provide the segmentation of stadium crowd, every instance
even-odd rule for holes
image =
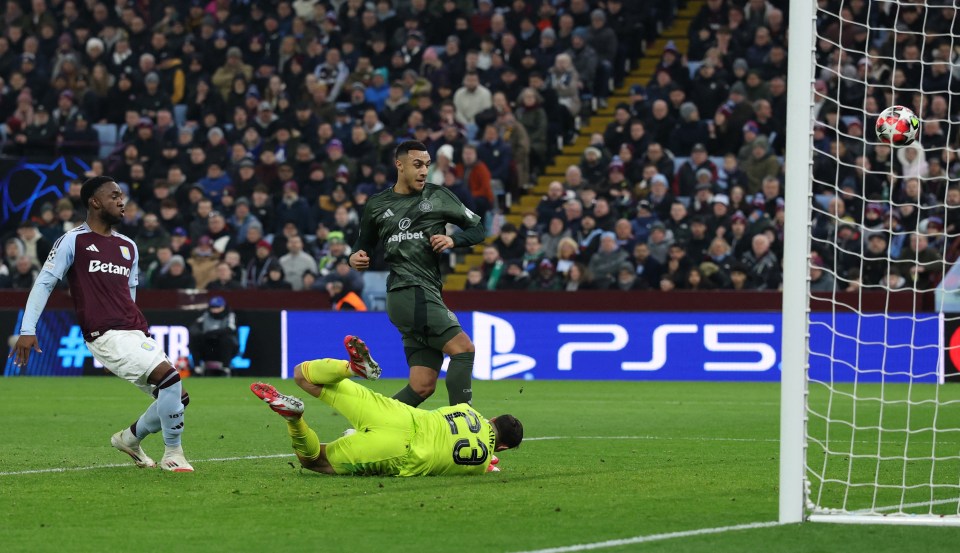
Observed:
[[[579,164],[569,166],[519,226],[502,222],[504,192],[515,198],[528,189],[562,145],[575,140],[577,117],[606,102],[612,87],[624,81],[624,66],[676,13],[662,2],[611,0],[426,0],[105,2],[64,0],[8,1],[0,26],[0,111],[6,156],[76,155],[91,161],[88,175],[114,175],[130,198],[119,230],[135,239],[140,249],[141,286],[155,288],[336,290],[336,295],[362,291],[363,280],[346,262],[366,199],[393,183],[392,148],[405,138],[424,141],[434,159],[428,181],[451,188],[498,236],[467,275],[467,289],[579,290],[584,289],[777,289],[781,282],[786,91],[786,0],[708,0],[691,22],[686,52],[668,42],[649,84],[633,86],[605,131],[592,136]],[[862,131],[892,94],[872,86],[854,87],[858,76],[889,82],[889,47],[907,52],[916,41],[877,44],[863,60],[839,58],[831,43],[818,45],[818,71],[815,177],[818,197],[814,236],[846,236],[841,249],[819,248],[814,259],[830,283],[814,278],[814,289],[851,289],[900,272],[911,278],[910,255],[937,253],[935,236],[924,245],[922,233],[895,248],[856,230],[868,221],[935,230],[947,214],[902,214],[909,206],[889,211],[881,200],[917,197],[934,205],[934,193],[960,206],[960,193],[928,190],[930,179],[944,183],[953,165],[919,149],[863,148]],[[58,203],[38,206],[32,218],[4,240],[0,287],[28,288],[53,241],[81,221],[78,180]],[[844,2],[844,19],[818,19],[823,34],[848,26],[855,41],[868,13],[866,0]],[[897,17],[921,32],[940,18],[912,18],[906,8]],[[908,260],[866,271],[862,256]],[[950,105],[934,98],[917,113],[941,115]],[[837,98],[866,110],[850,113],[831,100]],[[921,142],[931,145],[937,132],[926,124]],[[935,280],[936,266],[921,264],[929,279]],[[104,129],[114,132],[115,141],[102,141]]]
[[[630,101],[616,106],[614,118],[603,134],[594,135],[579,164],[568,167],[563,179],[552,183],[536,210],[525,214],[520,229],[505,224],[497,241],[484,251],[482,266],[470,270],[468,289],[607,289],[778,289],[782,282],[787,50],[786,2],[759,0],[708,0],[689,25],[687,52],[668,42],[649,84],[630,88]],[[955,155],[959,106],[951,104],[949,96],[960,88],[960,73],[954,72],[960,53],[950,39],[957,30],[957,10],[948,2],[881,8],[866,0],[823,0],[818,3],[814,129],[811,291],[857,291],[863,287],[930,290],[942,279],[945,264],[960,258],[960,186],[950,181],[960,174],[960,163]],[[923,121],[918,143],[894,150],[866,133],[884,107],[896,104],[911,106]]]
[[[553,2],[471,0],[279,1],[78,2],[74,0],[10,0],[0,23],[0,106],[5,156],[36,158],[77,156],[90,161],[89,175],[114,175],[129,199],[120,231],[134,238],[140,249],[141,286],[155,288],[323,288],[337,280],[345,292],[361,288],[363,280],[345,263],[366,199],[393,183],[393,148],[400,140],[416,139],[428,144],[435,162],[429,181],[449,188],[492,223],[500,194],[526,189],[561,144],[576,138],[575,121],[586,99],[605,103],[611,78],[623,79],[623,60],[639,51],[645,32],[656,32],[657,8],[613,0],[595,6],[584,0]],[[82,221],[78,180],[58,203],[38,205],[30,220],[5,239],[0,287],[28,287],[54,239]]]
[[[960,171],[956,155],[959,106],[950,100],[960,88],[960,72],[956,71],[959,52],[952,38],[959,30],[956,3],[942,1],[902,4],[893,9],[877,9],[877,3],[854,0],[845,3],[831,2],[831,9],[817,20],[818,44],[814,56],[816,61],[813,190],[815,197],[812,233],[811,289],[820,291],[845,290],[882,286],[887,289],[933,290],[942,279],[947,265],[960,258],[960,188],[955,180]],[[892,105],[908,106],[921,118],[921,129],[914,144],[895,148],[879,143],[872,130],[881,111]]]

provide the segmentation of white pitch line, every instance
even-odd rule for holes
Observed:
[[[676,440],[709,441],[756,442],[762,441],[777,442],[777,439],[763,439],[765,440],[730,438],[666,438],[654,436],[548,436],[526,438],[525,441],[540,441],[569,439],[626,440]],[[0,477],[36,474],[73,472],[112,468],[130,467],[130,463],[112,463],[108,464],[79,467],[59,467],[0,472]],[[289,457],[293,457],[293,454],[274,454],[270,455],[227,457],[196,460],[191,460],[192,463],[215,462],[224,462]]]
[[[7,476],[85,471],[109,468],[116,468],[129,467],[131,463],[113,463],[109,464],[79,467],[60,467],[0,472],[0,477]],[[634,439],[657,440],[662,438],[650,436],[577,436],[565,437],[557,436],[527,438],[526,441],[572,439]],[[273,454],[271,455],[227,457],[196,460],[191,460],[192,463],[215,462],[222,462],[290,457],[295,454]]]
[[[721,527],[709,528],[633,537],[633,538],[618,539],[599,542],[526,551],[520,553],[564,553],[591,550],[658,541],[724,533],[734,531],[764,528],[779,526],[779,522],[758,522],[753,523]]]
[[[52,473],[59,473],[85,471],[100,469],[129,467],[134,466],[130,463],[124,463],[120,464],[108,464],[80,467],[61,467],[15,471],[0,472],[0,476],[11,476],[37,474]],[[191,460],[191,463],[216,462],[227,462],[234,461],[292,457],[295,455],[291,453],[289,454],[277,454],[248,456],[226,457],[195,460]]]
[[[541,441],[571,439],[576,440],[648,440],[652,441],[659,440],[713,441],[744,442],[778,442],[778,439],[711,438],[707,437],[699,438],[694,437],[676,438],[667,438],[655,436],[546,436],[527,438],[523,441]],[[36,474],[73,472],[112,468],[130,467],[130,463],[112,463],[108,464],[79,467],[60,467],[0,472],[0,477]],[[271,455],[227,457],[196,460],[191,460],[192,463],[215,462],[222,462],[289,457],[295,456],[292,454],[275,454]]]
[[[537,441],[576,440],[624,440],[721,442],[772,443],[779,443],[779,438],[736,438],[714,437],[669,437],[645,435],[639,436],[546,436],[525,438],[524,442]],[[129,467],[131,463],[112,463],[99,465],[80,467],[59,467],[0,472],[0,477],[7,476],[85,471],[109,468],[118,468]],[[290,454],[280,454],[245,456],[228,457],[193,460],[191,462],[201,463],[206,462],[225,462],[290,457],[294,457]],[[831,443],[838,443],[849,444],[848,440],[831,440]],[[858,442],[856,443],[874,443],[868,441]]]

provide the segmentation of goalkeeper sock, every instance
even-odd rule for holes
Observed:
[[[415,392],[409,384],[394,395],[392,398],[405,404],[415,407],[419,406],[425,399]]]
[[[170,369],[157,386],[158,394],[156,404],[165,446],[170,447],[178,447],[181,442],[181,435],[183,431],[184,423],[183,417],[184,411],[181,397],[182,387],[179,374],[175,369]]]
[[[465,403],[470,404],[472,400],[472,386],[471,379],[474,362],[475,352],[465,352],[450,356],[450,361],[448,371],[446,377],[446,384],[450,405],[455,405],[461,403]]]
[[[320,442],[317,435],[307,424],[302,417],[294,420],[287,420],[288,432],[292,441],[293,448],[299,457],[310,460],[316,459],[320,454]]]
[[[325,358],[307,362],[301,365],[301,371],[307,381],[317,385],[334,384],[350,377],[355,374],[350,370],[348,361],[336,359]]]

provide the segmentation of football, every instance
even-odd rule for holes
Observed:
[[[906,146],[911,144],[916,140],[920,127],[920,121],[911,109],[898,105],[887,107],[881,112],[876,121],[876,133],[879,140],[884,143],[896,146]]]

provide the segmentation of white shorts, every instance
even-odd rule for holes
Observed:
[[[153,369],[164,361],[170,362],[160,344],[151,337],[138,330],[107,330],[95,341],[85,343],[92,355],[112,373],[132,383],[149,395],[153,394],[154,386],[147,381]]]

